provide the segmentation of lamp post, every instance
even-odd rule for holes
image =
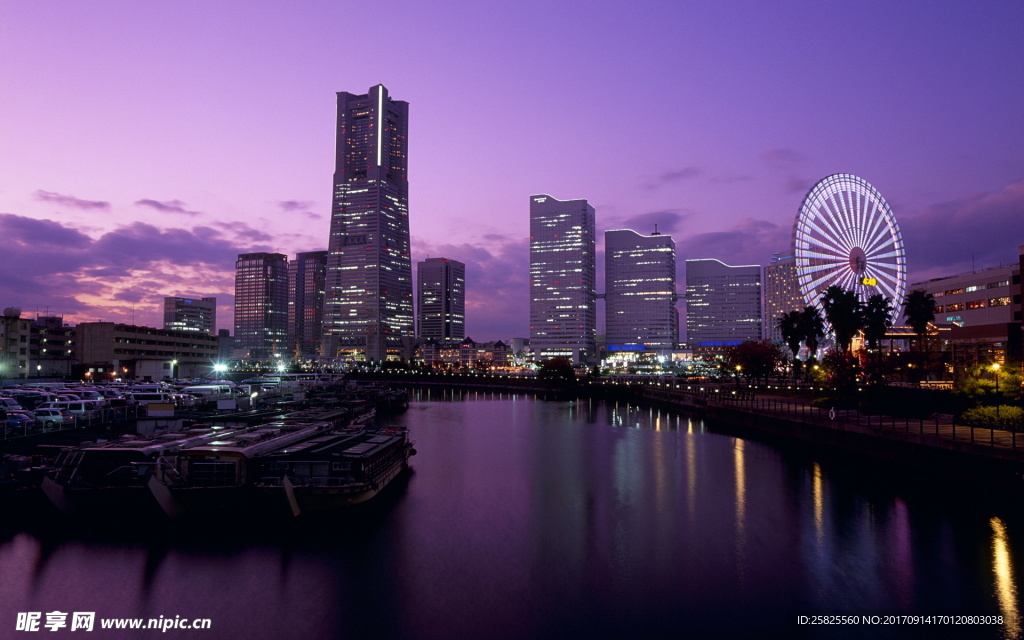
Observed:
[[[995,381],[996,406],[997,414],[997,423],[1000,418],[1000,410],[999,387],[999,371],[1002,366],[998,363],[993,363],[991,367],[994,373]]]

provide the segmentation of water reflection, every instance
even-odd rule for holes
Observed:
[[[746,495],[747,491],[746,484],[745,457],[744,459],[745,445],[744,440],[736,438],[733,443],[733,457],[735,480],[736,537],[736,559],[737,573],[741,588],[744,586],[746,577],[745,560],[747,539],[746,524]]]
[[[990,521],[992,532],[993,571],[995,578],[996,595],[1003,618],[1004,637],[1010,639],[1020,638],[1022,631],[1017,599],[1017,592],[1014,579],[1008,537],[1005,524],[999,517],[993,517]]]
[[[814,462],[813,467],[812,490],[814,509],[814,517],[818,548],[820,553],[824,539],[824,508],[823,479],[821,467],[818,462]]]
[[[195,533],[185,542],[170,534],[154,540],[83,539],[0,533],[0,627],[17,612],[74,607],[113,616],[180,614],[210,618],[247,639],[290,637],[327,638],[390,637],[427,640],[485,636],[490,640],[649,637],[800,637],[792,622],[799,613],[1003,614],[1003,629],[972,627],[970,638],[1021,637],[1021,625],[1013,557],[1024,558],[1006,534],[1019,521],[951,500],[929,504],[881,483],[870,484],[861,469],[844,474],[842,464],[829,458],[827,465],[753,439],[738,439],[717,425],[635,405],[478,395],[432,392],[445,400],[416,403],[394,421],[409,426],[417,443],[414,472],[396,499],[365,516],[345,517],[310,541],[307,532],[279,540],[273,535],[230,537],[214,530]],[[802,637],[877,637],[866,631],[843,635],[829,631]]]

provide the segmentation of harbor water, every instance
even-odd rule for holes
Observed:
[[[432,639],[607,638],[1022,638],[1019,586],[1024,556],[1024,525],[1015,498],[980,489],[963,491],[875,467],[874,463],[753,440],[684,414],[631,405],[578,400],[545,401],[524,395],[421,392],[405,413],[385,420],[408,426],[418,452],[408,473],[369,504],[315,522],[181,525],[144,522],[81,531],[59,520],[30,526],[9,512],[0,523],[0,637],[186,638]],[[94,631],[19,632],[15,624],[30,612],[95,612]],[[211,629],[154,631],[100,629],[99,620],[116,618],[209,620]]]

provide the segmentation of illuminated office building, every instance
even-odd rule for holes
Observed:
[[[800,290],[797,276],[795,255],[791,252],[773,254],[770,264],[764,267],[764,313],[763,334],[765,339],[779,341],[783,339],[778,324],[780,317],[789,312],[803,310],[806,304]]]
[[[749,340],[759,340],[762,336],[761,294],[761,269],[760,265],[731,266],[714,259],[686,260],[687,306],[687,340],[697,350],[721,351]]]
[[[465,336],[465,263],[445,258],[429,258],[417,263],[418,286],[417,309],[417,337],[438,340],[462,340]]]
[[[164,330],[195,331],[213,335],[216,329],[216,298],[212,297],[198,299],[175,297],[164,297]]]
[[[413,335],[412,280],[408,212],[407,154],[408,146],[408,103],[391,99],[383,85],[377,85],[361,96],[341,91],[337,95],[336,159],[327,269],[322,355],[347,359],[379,361],[391,357],[400,357],[405,338]]]
[[[319,352],[323,330],[323,319],[327,257],[328,251],[300,252],[289,264],[288,332],[289,338],[289,351],[294,351],[295,357],[312,356]]]
[[[284,254],[259,252],[239,255],[236,261],[234,333],[236,351],[241,351],[245,357],[255,359],[290,358],[291,354],[287,348],[288,316],[288,259]]]
[[[537,362],[556,357],[568,357],[576,364],[592,363],[596,356],[596,330],[595,285],[596,271],[595,248],[595,209],[584,199],[561,201],[546,195],[533,195],[530,201],[530,340]]]
[[[669,236],[656,233],[645,237],[631,230],[610,230],[605,232],[605,285],[606,337],[609,350],[652,351],[668,355],[678,344],[678,316],[675,305],[676,259],[674,240]]]

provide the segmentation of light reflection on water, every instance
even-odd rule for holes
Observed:
[[[1017,596],[1017,591],[1014,575],[1006,526],[1000,518],[994,516],[990,521],[992,536],[993,568],[996,592],[1000,610],[1004,619],[1003,627],[1006,638],[1021,638],[1021,627]]]
[[[184,542],[174,533],[115,541],[86,537],[16,533],[0,538],[0,638],[17,611],[94,610],[105,616],[182,615],[213,618],[220,638],[392,638],[737,637],[935,637],[935,630],[864,628],[822,631],[795,626],[797,614],[1002,614],[1005,625],[964,628],[963,638],[1015,638],[1021,635],[1015,564],[1018,522],[1010,516],[954,501],[927,501],[821,459],[787,454],[764,443],[718,433],[702,421],[636,405],[582,401],[540,401],[519,395],[433,394],[396,419],[410,428],[418,450],[412,476],[370,511],[353,512],[315,531],[191,531]]]

